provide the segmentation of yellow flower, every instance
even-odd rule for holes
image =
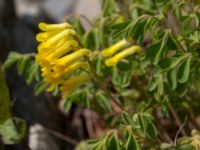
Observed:
[[[36,61],[40,64],[41,68],[42,75],[45,81],[51,86],[46,90],[51,91],[55,89],[55,87],[59,87],[63,94],[63,95],[67,95],[85,81],[86,81],[90,78],[87,74],[83,74],[75,76],[73,75],[80,73],[84,70],[89,70],[88,63],[84,59],[90,55],[90,50],[82,48],[79,41],[78,36],[76,32],[70,24],[66,23],[56,24],[52,24],[40,23],[39,28],[45,32],[38,33],[35,40],[41,42],[38,47],[38,53],[36,56]]]
[[[39,42],[45,42],[46,41],[60,32],[60,30],[54,30],[56,31],[43,32],[36,35],[36,40]]]
[[[39,28],[44,31],[55,30],[60,30],[68,28],[72,28],[72,26],[68,23],[53,24],[49,24],[45,23],[41,22],[43,23],[39,23]]]
[[[105,61],[106,66],[110,67],[115,65],[122,59],[133,54],[137,52],[141,52],[141,47],[136,45],[132,46],[124,50],[122,50],[122,51],[107,59]]]
[[[106,57],[110,57],[111,56],[121,49],[122,48],[126,46],[127,44],[128,46],[128,42],[124,39],[122,40],[108,48],[105,49],[101,52],[102,56]]]
[[[86,49],[80,49],[80,50],[73,52],[73,53],[63,57],[59,59],[55,62],[55,65],[53,69],[56,71],[62,70],[66,67],[67,67],[79,59],[85,56],[89,56],[90,52],[90,50]]]
[[[74,72],[79,69],[88,70],[89,68],[88,63],[87,63],[83,61],[79,61],[77,62],[76,62],[65,69],[64,70],[62,73],[58,73],[54,74],[54,78],[55,77],[57,78],[61,76],[67,77]]]
[[[53,60],[57,59],[66,54],[72,50],[73,50],[79,47],[79,43],[77,41],[73,40],[68,40],[70,41],[66,41],[66,43],[65,43],[56,49],[55,51],[48,55],[46,59],[50,61],[50,60],[55,61]]]
[[[62,88],[61,86],[61,90],[63,91],[63,96],[66,97],[75,89],[83,83],[89,80],[91,78],[86,74],[85,73],[80,75],[79,75],[68,80],[67,80],[64,82]]]
[[[56,45],[59,41],[60,40],[65,37],[67,37],[73,35],[74,35],[75,37],[76,33],[73,29],[66,29],[60,32],[54,36],[50,38],[50,39],[45,42],[44,42],[42,46],[44,47],[42,48],[56,47]]]

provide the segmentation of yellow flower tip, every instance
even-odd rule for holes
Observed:
[[[89,56],[91,53],[89,49],[80,49],[76,51],[57,60],[55,63],[55,70],[59,70],[64,68],[62,67],[66,67],[69,66],[79,59],[85,56],[88,57],[89,57]]]
[[[72,28],[72,26],[68,23],[53,24],[49,24],[42,22],[41,23],[40,22],[38,26],[39,28],[40,29],[44,31],[55,30],[61,30],[67,28]]]
[[[138,53],[142,51],[141,47],[137,45],[133,45],[135,46],[132,46],[122,51],[110,58],[105,61],[106,66],[110,67],[115,65],[122,59],[137,52],[138,52]]]
[[[133,50],[132,51],[134,54],[135,52],[140,53],[142,52],[142,48],[138,45],[134,45],[129,48]]]
[[[45,42],[46,41],[57,34],[63,30],[56,30],[54,31],[50,31],[38,33],[36,36],[36,40],[39,42]]]
[[[44,30],[45,31],[47,24],[43,22],[42,22],[38,24],[39,29]]]
[[[65,81],[64,82],[64,83],[60,88],[62,92],[64,97],[65,97],[70,93],[77,88],[82,84],[89,80],[91,78],[86,74],[84,73],[82,74],[72,78]]]
[[[101,53],[103,57],[109,57],[116,53],[118,51],[122,48],[126,46],[128,45],[126,44],[130,43],[126,40],[124,39],[120,41],[113,45],[108,48],[104,49]]]
[[[42,56],[37,56],[36,54],[35,58],[37,63],[38,63],[43,67],[50,67],[50,65],[51,65],[49,61],[47,60]]]
[[[110,58],[106,60],[105,61],[106,66],[111,67],[111,66],[115,66],[118,62],[119,61],[114,60],[111,58]]]
[[[43,40],[47,37],[42,33],[38,33],[36,36],[36,40],[39,42],[44,42],[46,40]]]
[[[63,74],[65,77],[68,76],[74,72],[79,69],[82,69],[87,70],[89,67],[88,63],[83,61],[80,61],[76,62],[68,67],[64,70]]]
[[[108,57],[112,55],[112,50],[111,52],[109,48],[106,49],[104,49],[101,53],[102,56],[104,57]]]
[[[62,40],[64,38],[74,36],[77,34],[73,29],[66,29],[62,31],[57,34],[49,39],[44,43],[46,46],[47,47],[56,47],[56,46],[60,40]]]
[[[38,48],[38,52],[43,54],[47,54],[49,52],[53,50],[51,49],[50,48],[46,43],[46,42],[39,44],[37,48]]]
[[[73,40],[68,40],[70,41],[66,41],[66,43],[65,43],[61,46],[59,47],[53,52],[48,56],[47,55],[47,60],[51,61],[52,63],[53,64],[54,64],[53,62],[57,60],[55,59],[57,59],[66,54],[72,50],[76,50],[79,46],[79,43],[77,41]]]

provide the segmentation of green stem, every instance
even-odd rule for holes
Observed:
[[[107,95],[108,96],[109,96],[116,105],[122,110],[123,110],[120,105],[120,104],[117,99],[113,96],[107,87],[104,81],[103,83],[101,79],[100,78],[100,77],[96,72],[92,62],[90,61],[88,57],[85,57],[85,58],[87,61],[90,67],[92,75],[93,76],[95,81],[99,86]]]

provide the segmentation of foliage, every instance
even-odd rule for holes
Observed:
[[[0,104],[0,114],[4,114],[2,115],[0,115],[0,136],[2,141],[6,144],[12,144],[20,142],[24,136],[26,132],[26,125],[24,121],[24,120],[17,118],[12,118],[12,116],[10,110],[11,105],[9,93],[8,88],[5,81],[4,74],[2,68],[2,66],[0,66]]]
[[[200,107],[199,101],[200,83],[199,76],[200,61],[199,57],[200,43],[200,4],[187,0],[124,0],[120,1],[114,0],[102,0],[102,15],[96,21],[91,24],[90,30],[85,30],[81,22],[80,17],[75,17],[68,20],[74,27],[79,35],[80,40],[84,48],[91,49],[93,55],[87,60],[91,70],[87,73],[93,78],[90,82],[75,90],[64,102],[64,110],[68,111],[74,103],[94,110],[105,119],[106,124],[111,128],[101,137],[83,142],[76,149],[93,149],[97,150],[114,149],[126,150],[133,149],[165,149],[185,150],[192,149],[199,149],[200,140],[198,131],[200,128],[199,122],[195,118],[200,112],[198,108]],[[35,88],[37,94],[46,89],[47,85],[40,76],[39,66],[31,59],[29,54],[24,55],[12,52],[5,63],[6,68],[16,63],[20,76],[24,72],[28,84],[35,79],[38,83]],[[125,38],[129,43],[129,45],[138,45],[143,48],[141,53],[127,57],[113,67],[109,67],[105,65],[105,59],[101,54],[101,50],[105,49]],[[161,126],[158,114],[175,122],[172,126],[178,126],[172,131],[176,133],[168,135],[175,141],[168,144],[162,132],[166,132]],[[108,119],[104,116],[110,112],[117,113]],[[119,112],[115,112],[117,106],[120,110],[121,117],[117,117]],[[186,115],[189,118],[187,122],[183,123]],[[190,133],[187,131],[192,131],[192,136],[185,136]],[[27,67],[33,69],[24,69]],[[58,94],[59,92],[53,92]]]

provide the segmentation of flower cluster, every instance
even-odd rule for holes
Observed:
[[[74,29],[69,23],[53,24],[39,23],[39,27],[43,32],[39,33],[36,37],[37,41],[41,42],[38,47],[38,52],[36,56],[36,61],[40,64],[41,68],[42,75],[45,81],[50,84],[48,91],[52,91],[57,87],[59,87],[64,97],[69,96],[67,95],[85,81],[89,80],[89,75],[84,72],[80,70],[86,70],[89,68],[88,64],[85,60],[85,57],[89,57],[90,53],[90,50],[81,47],[78,36]]]
[[[106,58],[105,62],[106,66],[110,67],[115,65],[119,63],[118,62],[124,58],[133,54],[137,52],[138,52],[138,53],[142,51],[140,46],[136,45],[131,46],[122,50],[122,48],[127,47],[129,44],[130,43],[126,40],[124,39],[111,46],[110,47],[103,50],[102,51],[101,53],[103,57],[107,57]]]

